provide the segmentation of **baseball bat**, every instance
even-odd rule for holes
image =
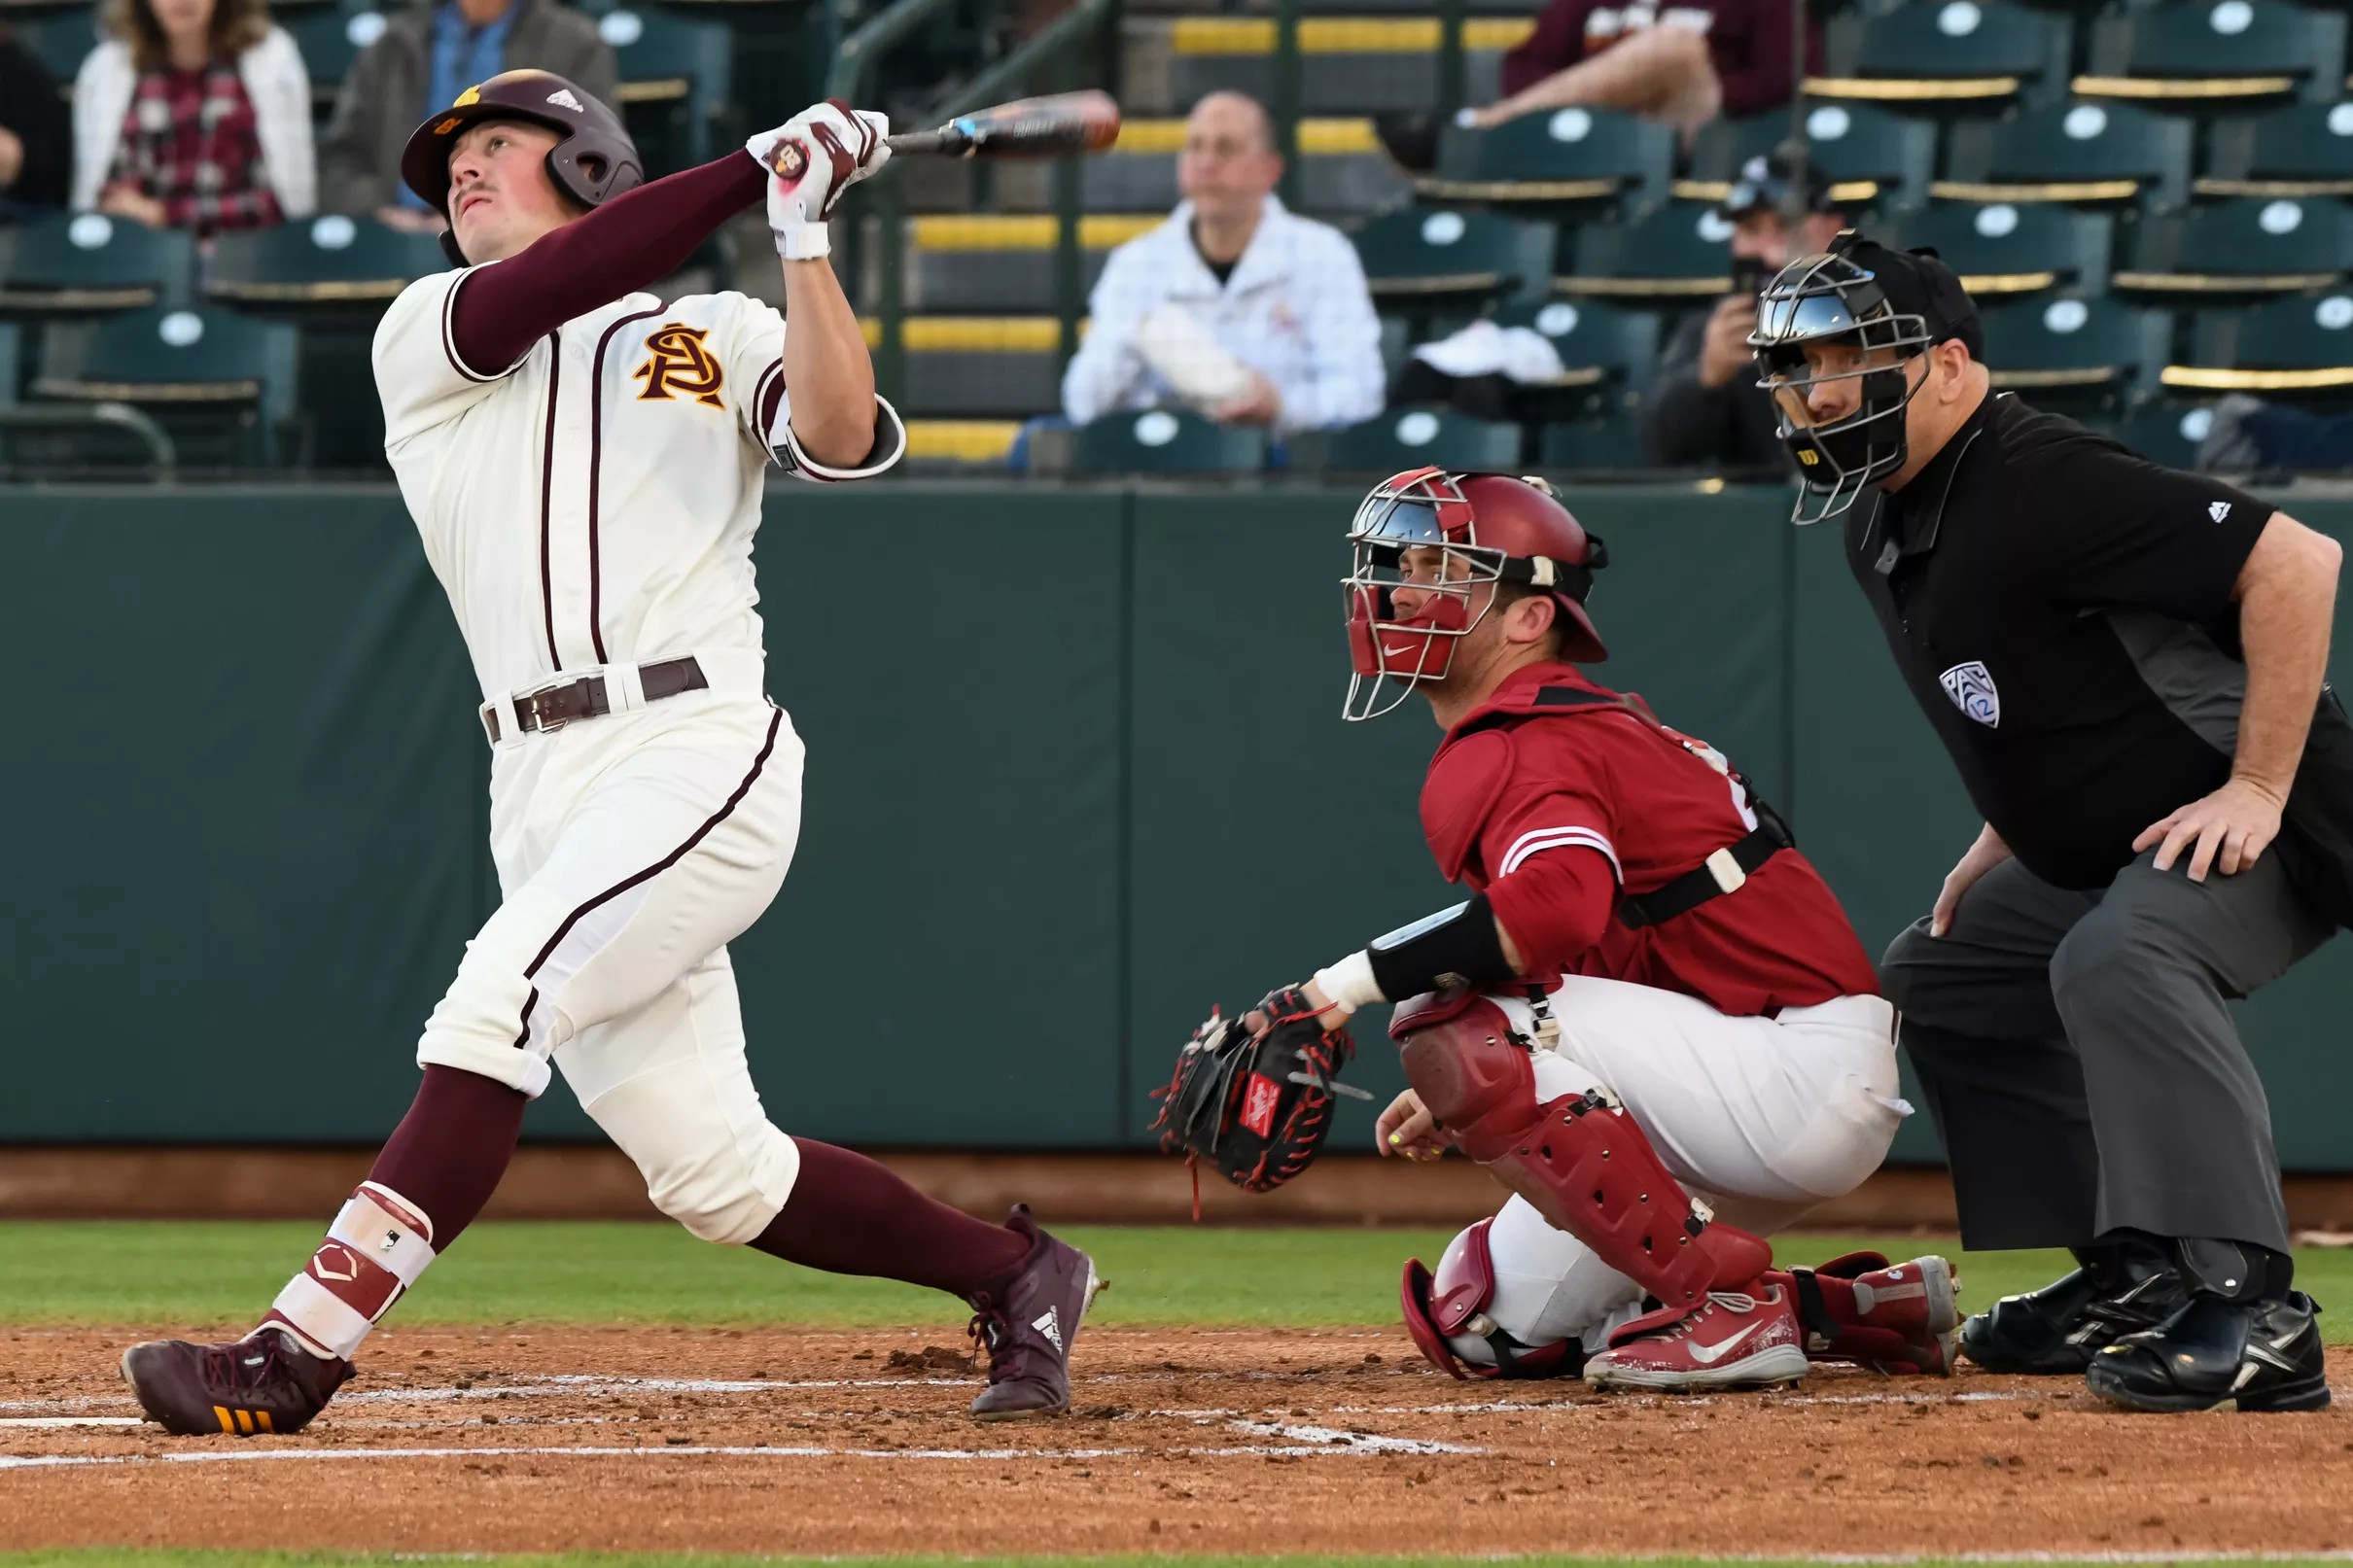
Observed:
[[[1099,153],[1113,145],[1122,124],[1117,102],[1100,89],[1088,89],[1012,101],[957,117],[936,129],[892,135],[887,140],[895,156],[932,155],[965,157],[1043,157]]]

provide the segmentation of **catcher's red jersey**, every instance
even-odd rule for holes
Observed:
[[[1616,706],[1548,708],[1536,704],[1539,690],[1563,686],[1615,698],[1565,664],[1542,664],[1515,673],[1483,707],[1455,727],[1433,759],[1422,796],[1422,822],[1443,874],[1488,896],[1503,925],[1540,977],[1554,972],[1611,978],[1698,996],[1728,1015],[1747,1016],[1878,991],[1874,969],[1841,906],[1816,871],[1795,849],[1773,854],[1739,888],[1653,926],[1631,928],[1614,914],[1619,895],[1644,895],[1695,868],[1758,826],[1746,790],[1716,752]]]

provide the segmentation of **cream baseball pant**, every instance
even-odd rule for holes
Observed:
[[[786,714],[761,696],[755,670],[749,681],[713,678],[714,687],[538,734],[519,734],[509,712],[493,758],[491,842],[504,902],[475,937],[423,1033],[416,1059],[481,1074],[537,1097],[559,1067],[584,1109],[643,1172],[652,1202],[701,1238],[731,1244],[753,1240],[785,1203],[799,1167],[796,1145],[768,1121],[748,1070],[738,994],[725,944],[756,921],[778,891],[797,840],[803,749]]]
[[[1533,1058],[1538,1101],[1600,1087],[1622,1103],[1679,1181],[1730,1222],[1771,1235],[1820,1202],[1852,1190],[1879,1166],[1908,1106],[1899,1098],[1892,1006],[1877,996],[1849,996],[1766,1018],[1733,1018],[1689,995],[1606,979],[1570,978],[1549,999],[1560,1032],[1557,1047]],[[1515,1196],[1498,1212],[1488,1235],[1496,1289],[1487,1311],[1499,1327],[1524,1343],[1542,1344],[1574,1338],[1598,1352],[1611,1330],[1639,1313],[1643,1290]],[[1450,1342],[1465,1360],[1492,1366],[1493,1353],[1483,1339],[1460,1335]],[[1531,1009],[1521,997],[1495,994],[1519,1029],[1532,1034]]]

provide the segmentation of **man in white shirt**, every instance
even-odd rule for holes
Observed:
[[[1270,426],[1275,432],[1348,427],[1382,411],[1384,376],[1379,327],[1359,261],[1349,240],[1330,226],[1292,215],[1273,193],[1283,167],[1267,112],[1245,94],[1220,91],[1203,98],[1189,117],[1177,173],[1183,198],[1165,224],[1115,250],[1090,297],[1090,331],[1064,375],[1063,404],[1070,421],[1083,425],[1113,411],[1170,405],[1191,406],[1223,424]]]

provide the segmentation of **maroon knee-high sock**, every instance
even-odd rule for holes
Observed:
[[[782,1210],[751,1246],[770,1255],[829,1272],[889,1277],[967,1297],[1014,1272],[1028,1257],[1031,1242],[1012,1230],[979,1220],[928,1196],[875,1161],[841,1147],[795,1137],[801,1160],[799,1174]]]
[[[438,1064],[427,1066],[415,1100],[381,1151],[368,1178],[404,1198],[429,1221],[435,1252],[443,1251],[479,1214],[511,1161],[528,1098],[520,1092],[480,1074]]]

